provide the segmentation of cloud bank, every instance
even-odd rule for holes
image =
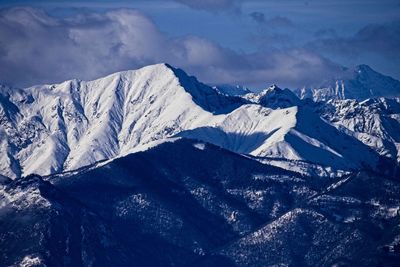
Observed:
[[[334,30],[330,29],[320,31],[315,34],[319,37],[316,41],[310,43],[309,46],[312,49],[316,49],[323,52],[331,52],[349,56],[359,55],[365,53],[377,54],[388,59],[400,61],[400,20],[388,23],[380,24],[371,24],[364,27],[357,32],[353,36],[345,37],[341,37],[336,34]]]
[[[138,11],[129,9],[114,10],[103,13],[84,13],[62,18],[49,16],[43,10],[32,8],[13,8],[0,11],[0,82],[18,86],[26,86],[41,83],[52,83],[74,78],[83,79],[92,79],[118,71],[137,68],[145,65],[163,62],[179,67],[196,76],[202,81],[212,84],[225,83],[241,84],[259,88],[266,87],[272,83],[295,87],[318,82],[324,77],[329,77],[341,70],[340,66],[322,57],[308,49],[269,49],[257,51],[253,53],[241,53],[221,46],[206,39],[194,36],[171,37],[160,31],[150,19]]]

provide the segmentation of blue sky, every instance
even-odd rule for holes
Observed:
[[[292,88],[317,84],[327,79],[341,75],[342,66],[351,67],[360,64],[367,64],[376,70],[400,79],[400,0],[386,0],[377,1],[367,0],[326,0],[322,1],[266,0],[196,0],[84,1],[18,1],[0,1],[0,80],[11,85],[24,86],[40,83],[58,82],[69,78],[91,79],[117,71],[136,68],[149,64],[164,62],[180,67],[207,83],[237,83],[259,89],[274,83]]]

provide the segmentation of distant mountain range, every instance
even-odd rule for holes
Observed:
[[[388,97],[386,98],[398,97],[400,94],[400,81],[394,79],[388,76],[383,75],[375,71],[367,65],[359,65],[352,69],[346,69],[341,77],[334,78],[328,81],[322,82],[319,86],[307,87],[295,90],[296,94],[302,99],[306,98],[310,98],[316,101],[327,101],[331,99],[337,99],[341,100],[348,99],[353,99],[361,101],[371,98]]]
[[[258,93],[239,86],[208,86],[182,71],[167,64],[156,64],[136,70],[120,72],[92,81],[71,80],[59,84],[35,86],[23,89],[1,86],[0,91],[0,243],[0,261],[6,266],[128,266],[134,263],[138,266],[297,266],[395,266],[400,260],[400,232],[398,228],[400,215],[400,101],[399,82],[376,72],[362,64],[346,78],[334,80],[321,87],[293,91],[273,85]]]

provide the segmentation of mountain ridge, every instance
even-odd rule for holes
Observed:
[[[281,158],[304,161],[324,165],[332,165],[335,169],[352,170],[369,166],[377,168],[381,156],[392,158],[399,158],[394,152],[400,149],[389,135],[383,137],[395,147],[389,155],[372,143],[360,142],[359,135],[350,135],[332,122],[319,118],[321,109],[298,98],[289,89],[281,89],[274,85],[259,93],[248,93],[241,97],[222,94],[217,90],[200,82],[194,77],[167,64],[156,64],[139,69],[115,73],[92,81],[70,80],[59,84],[34,86],[25,89],[13,90],[9,88],[3,88],[0,100],[0,132],[1,136],[0,151],[5,156],[0,162],[0,174],[12,177],[25,176],[34,173],[45,175],[75,169],[128,154],[155,141],[178,136],[203,140],[236,152],[258,157]],[[350,151],[363,151],[365,160]],[[398,121],[397,117],[393,117],[391,127],[397,127]]]

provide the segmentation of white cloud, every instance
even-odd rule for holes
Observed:
[[[250,86],[262,87],[274,82],[285,85],[300,85],[313,82],[319,76],[330,75],[338,69],[336,65],[309,51],[303,50],[273,50],[259,51],[251,54],[239,53],[202,38],[191,36],[172,38],[161,32],[151,20],[138,11],[129,9],[114,10],[103,13],[80,14],[65,18],[54,18],[38,9],[28,8],[14,8],[0,11],[0,81],[22,86],[40,83],[57,82],[72,78],[91,79],[125,69],[134,69],[148,64],[167,62],[197,76],[200,80],[210,83],[238,83]]]

